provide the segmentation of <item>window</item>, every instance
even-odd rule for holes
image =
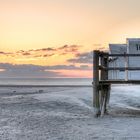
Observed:
[[[136,50],[139,51],[140,51],[140,44],[136,44]]]

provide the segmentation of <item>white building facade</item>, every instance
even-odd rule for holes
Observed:
[[[127,39],[126,40],[126,44],[109,44],[109,53],[112,54],[122,54],[126,53],[131,54],[140,54],[140,38],[129,38]],[[109,64],[109,67],[140,67],[140,57],[128,57],[130,58],[124,57],[111,57]],[[112,70],[110,71],[109,72],[109,79],[120,79],[124,80],[122,79],[129,80],[137,80],[139,79],[140,81],[140,71],[124,71],[116,70]]]

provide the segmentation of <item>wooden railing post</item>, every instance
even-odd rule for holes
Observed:
[[[110,97],[110,93],[111,85],[109,84],[102,86],[102,92],[103,96],[102,94],[103,97],[102,110],[101,114],[104,115],[104,113],[107,113],[107,106],[109,102]],[[105,57],[104,56],[102,62],[104,63],[102,64],[104,67],[108,67],[109,63],[108,59],[109,60],[108,55],[107,54]],[[106,71],[102,71],[101,78],[101,80],[108,80],[108,70],[104,70]]]
[[[101,83],[100,82],[100,81],[104,81],[108,80],[108,70],[106,69],[100,69],[99,72],[100,70],[99,75],[99,88],[100,86],[99,91],[99,102],[100,110],[101,114],[99,115],[103,116],[105,112],[106,114],[107,110],[107,106],[109,99],[110,91],[109,93],[110,89],[109,91],[110,87],[110,84],[104,85]],[[107,69],[108,65],[108,53],[100,52],[100,56],[99,58],[101,67],[106,67]]]
[[[95,110],[96,116],[99,116],[101,112],[100,111],[99,95],[99,51],[95,50],[94,52],[93,50],[93,106]]]

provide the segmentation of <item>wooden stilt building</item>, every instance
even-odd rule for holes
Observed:
[[[140,43],[140,39],[133,39],[135,40],[130,39],[129,45],[130,43],[132,46],[131,40],[133,43],[133,49],[135,49],[139,52],[132,51],[130,51],[134,53],[129,53],[129,50],[123,52],[123,51],[119,53],[112,53],[102,52],[98,50],[93,51],[93,106],[95,110],[96,116],[96,117],[103,116],[106,112],[107,114],[107,108],[109,103],[111,87],[111,84],[140,84],[140,66],[136,63],[140,61],[140,47],[138,47]],[[119,63],[123,60],[124,62],[124,64],[121,63],[121,65],[110,65],[111,61],[117,60],[117,58]],[[134,77],[135,77],[135,72],[138,72],[139,70],[139,74],[137,75],[137,79],[131,78]],[[124,74],[123,79],[121,76],[120,78],[119,72],[123,72]],[[114,70],[116,74],[118,76],[114,76]],[[130,78],[129,73],[131,73],[131,77]],[[109,75],[112,75],[113,72],[113,77]]]

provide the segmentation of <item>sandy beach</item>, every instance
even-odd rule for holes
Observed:
[[[140,86],[112,86],[111,94],[111,98],[109,108],[109,115],[99,118],[94,118],[94,111],[92,105],[92,87],[40,87],[26,87],[1,87],[0,90],[0,139],[3,140],[68,140],[125,140],[139,140],[140,138],[139,132],[140,128],[140,90]]]

